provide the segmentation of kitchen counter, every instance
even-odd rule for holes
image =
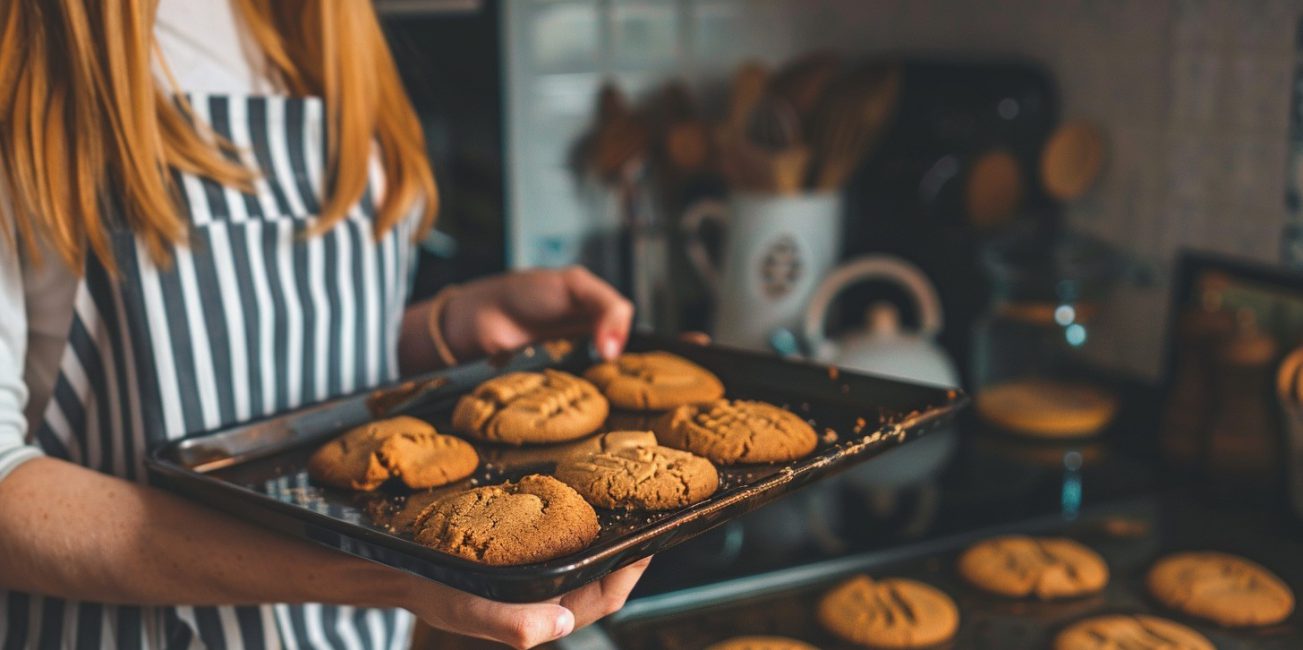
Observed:
[[[970,416],[957,426],[958,446],[947,467],[933,480],[888,494],[880,490],[867,495],[850,481],[835,478],[810,487],[659,555],[634,593],[633,598],[849,555],[922,542],[995,525],[1055,515],[1070,523],[1080,511],[1093,506],[1155,493],[1170,481],[1154,469],[1157,461],[1132,442],[1139,440],[1144,418],[1131,418],[1132,425],[1115,426],[1101,438],[1076,443],[1036,442],[987,431]],[[893,451],[870,463],[891,463]]]

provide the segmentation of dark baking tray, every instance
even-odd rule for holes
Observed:
[[[1281,624],[1259,629],[1225,629],[1166,609],[1145,595],[1144,574],[1157,557],[1179,550],[1213,549],[1240,554],[1265,564],[1296,590],[1303,584],[1303,544],[1268,534],[1193,503],[1188,497],[1170,496],[1143,498],[1088,510],[1077,520],[1048,517],[738,579],[635,600],[601,624],[560,642],[561,649],[610,650],[697,650],[724,639],[744,635],[779,635],[803,640],[825,650],[851,650],[856,647],[825,632],[814,614],[822,594],[852,575],[863,572],[876,577],[906,577],[926,582],[948,593],[960,608],[960,627],[953,641],[933,647],[982,650],[1053,647],[1053,638],[1062,628],[1084,617],[1110,613],[1144,613],[1168,618],[1197,629],[1222,650],[1283,650],[1303,647],[1303,632],[1297,611]],[[959,551],[980,539],[1012,533],[1061,535],[1072,538],[1098,551],[1109,564],[1111,577],[1103,594],[1048,603],[991,596],[966,584],[954,570]]]
[[[961,392],[911,384],[717,346],[705,346],[635,335],[628,346],[632,351],[668,350],[693,360],[721,376],[730,397],[759,399],[783,405],[808,418],[822,437],[813,455],[792,463],[721,468],[721,487],[714,496],[689,508],[665,513],[627,513],[598,510],[603,529],[596,542],[580,552],[543,563],[507,567],[479,565],[414,543],[388,516],[401,510],[406,500],[428,495],[361,494],[313,485],[305,470],[307,457],[322,442],[360,423],[400,413],[422,417],[448,432],[447,418],[457,398],[485,380],[507,372],[551,368],[580,372],[597,359],[589,341],[554,341],[256,423],[170,442],[151,451],[146,463],[154,480],[164,487],[277,530],[426,577],[472,593],[503,601],[532,602],[556,596],[739,516],[808,483],[868,459],[947,422],[967,400]],[[476,444],[483,462],[473,477],[454,487],[491,484],[553,469],[554,464],[538,457],[537,449],[523,454],[497,446]]]

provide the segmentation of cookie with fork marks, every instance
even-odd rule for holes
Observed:
[[[1062,538],[1011,535],[984,540],[967,549],[958,560],[958,571],[969,583],[982,590],[1002,596],[1017,598],[1034,597],[1043,600],[1078,597],[1103,591],[1109,579],[1108,567],[1103,558],[1092,550],[1074,541]]]
[[[827,630],[842,639],[865,647],[899,649],[922,648],[942,643],[952,638],[958,629],[959,615],[955,602],[944,593],[922,582],[900,578],[885,579],[876,581],[865,575],[858,575],[837,586],[823,597],[818,606],[818,619]]]
[[[486,441],[513,445],[558,443],[580,438],[596,431],[607,417],[609,406],[606,400],[591,383],[568,373],[548,369],[541,372],[520,372],[510,373],[488,380],[460,399],[454,410],[452,423],[455,430],[467,436]]]
[[[682,508],[706,499],[717,490],[719,481],[716,469],[708,460],[689,452],[652,444],[640,446],[627,446],[613,450],[566,458],[557,465],[555,477],[578,491],[590,504],[607,509],[658,511]]]
[[[708,370],[679,356],[665,352],[654,351],[645,353],[626,353],[613,360],[597,364],[584,373],[584,377],[600,388],[612,404],[622,409],[641,410],[665,410],[685,404],[713,400],[723,397],[725,388],[718,378]]]
[[[1055,650],[1115,650],[1121,648],[1131,648],[1137,650],[1214,650],[1212,643],[1197,631],[1172,621],[1153,616],[1139,615],[1105,615],[1088,618],[1072,624],[1059,633],[1054,644]]]
[[[1293,610],[1294,598],[1288,585],[1266,568],[1245,558],[1221,552],[1184,552],[1170,555],[1158,561],[1147,574],[1146,583],[1153,596],[1170,608],[1229,627],[1273,625],[1287,618]]]
[[[764,463],[792,461],[809,455],[816,447],[818,440],[816,432],[807,422],[792,412],[764,402],[720,399],[708,402],[681,406],[663,416],[656,423],[655,432],[661,444],[688,451],[707,458],[716,464]]]

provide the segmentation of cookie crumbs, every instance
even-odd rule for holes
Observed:
[[[1144,537],[1149,533],[1150,527],[1148,523],[1139,519],[1133,519],[1118,517],[1110,517],[1103,522],[1102,527],[1105,533],[1112,537],[1121,538],[1127,538]]]
[[[541,343],[545,351],[553,361],[559,361],[569,355],[573,350],[573,345],[569,340],[563,339],[556,339]]]

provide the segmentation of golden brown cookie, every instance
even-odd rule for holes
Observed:
[[[926,584],[908,579],[887,579],[876,581],[864,575],[858,575],[839,585],[824,596],[818,607],[818,619],[828,631],[849,642],[873,648],[921,648],[944,642],[952,638],[958,629],[959,615],[955,602],[944,593]]]
[[[1002,383],[981,389],[976,395],[975,406],[977,413],[989,423],[1008,432],[1040,438],[1075,438],[1093,435],[1110,423],[1118,410],[1118,401],[1115,395],[1087,384],[1039,379],[1028,379]]]
[[[791,638],[775,636],[741,636],[707,646],[706,650],[818,650],[814,646]]]
[[[706,369],[679,356],[664,352],[626,353],[613,360],[597,364],[589,369],[583,376],[599,388],[613,405],[620,408],[639,410],[665,410],[685,404],[714,400],[723,397],[724,388],[719,379]]]
[[[1166,619],[1144,615],[1103,615],[1082,620],[1067,627],[1056,636],[1054,650],[1120,650],[1128,648],[1162,650],[1214,650],[1213,643],[1193,629]]]
[[[545,370],[541,373],[529,372],[509,373],[487,381],[460,399],[454,410],[452,424],[457,431],[477,439],[514,445],[564,442],[585,436],[597,430],[606,418],[609,408],[606,400],[591,383],[573,375],[555,370]]]
[[[414,538],[417,542],[441,551],[473,561],[491,565],[516,565],[540,562],[577,552],[592,543],[600,531],[597,515],[591,506],[573,489],[552,477],[534,474],[526,476],[518,482],[477,488],[446,497],[431,504],[416,522]]]
[[[959,573],[969,582],[980,589],[1002,596],[1021,598],[1030,596],[1045,600],[1076,597],[1100,592],[1106,586],[1109,576],[1107,564],[1096,552],[1071,540],[1062,538],[1039,538],[1013,535],[988,539],[973,545],[961,555],[958,565]]]
[[[390,479],[397,478],[410,488],[421,489],[440,486],[465,478],[475,471],[479,461],[473,446],[458,438],[439,434],[430,424],[412,417],[400,416],[356,427],[317,450],[308,461],[309,477],[319,482],[342,488],[367,491],[374,490]]]
[[[719,464],[782,462],[801,458],[811,453],[817,444],[817,434],[807,422],[789,411],[764,402],[736,400],[716,400],[711,402],[681,406],[657,420],[656,435],[661,444],[693,452]]]
[[[573,488],[591,504],[608,509],[639,510],[666,510],[684,507],[705,499],[716,491],[719,479],[716,469],[707,459],[688,452],[653,444],[644,446],[628,446],[610,451],[593,453],[583,456],[573,456],[559,463],[554,476]]]
[[[1149,591],[1161,603],[1183,613],[1230,627],[1271,625],[1284,620],[1293,610],[1294,598],[1290,588],[1279,578],[1261,565],[1242,557],[1218,552],[1181,552],[1162,558],[1149,571],[1146,581]]]

